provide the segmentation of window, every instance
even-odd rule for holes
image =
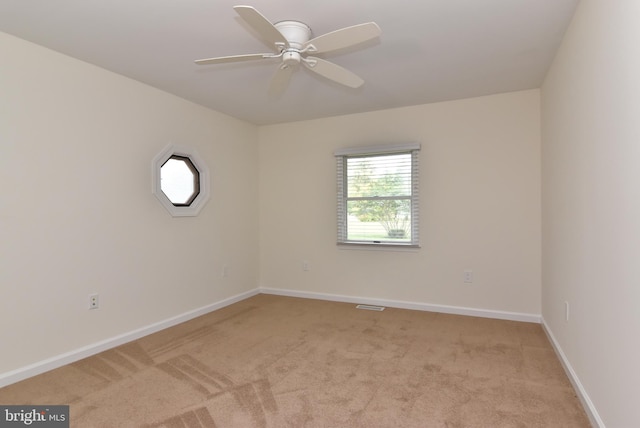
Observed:
[[[164,207],[174,216],[196,216],[209,198],[209,173],[205,163],[194,150],[181,146],[169,145],[152,160],[152,191]]]
[[[418,224],[418,162],[420,144],[343,149],[335,152],[337,163],[337,198],[338,244],[358,244],[408,246],[415,247],[419,246]]]
[[[172,155],[160,168],[161,189],[174,206],[190,206],[198,195],[200,190],[200,181],[199,172],[189,157],[176,155]]]

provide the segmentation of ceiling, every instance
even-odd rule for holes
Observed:
[[[240,119],[259,125],[287,122],[465,98],[540,87],[579,0],[288,0],[254,1],[250,4],[272,21],[299,20],[309,25],[316,36],[348,26],[373,21],[383,30],[380,38],[346,50],[319,55],[361,76],[366,83],[358,89],[343,87],[302,68],[294,74],[286,91],[279,97],[268,96],[269,83],[278,66],[278,61],[268,60],[201,66],[194,64],[195,59],[229,55],[271,52],[270,47],[232,10],[237,1],[227,0],[1,0],[0,5],[0,30],[123,75]]]

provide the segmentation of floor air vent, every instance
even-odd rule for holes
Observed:
[[[361,304],[356,306],[357,309],[369,310],[374,311],[382,311],[386,308],[382,306],[367,305],[363,305]]]

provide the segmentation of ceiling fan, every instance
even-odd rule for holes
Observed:
[[[282,21],[273,24],[253,7],[240,5],[233,8],[246,23],[262,37],[272,45],[277,53],[263,53],[228,56],[195,60],[195,64],[202,65],[247,61],[263,59],[281,59],[281,64],[271,81],[269,92],[274,95],[279,94],[284,91],[289,82],[291,75],[301,64],[309,70],[337,83],[353,88],[359,87],[364,83],[363,79],[350,71],[333,63],[309,54],[320,54],[353,46],[378,37],[382,33],[375,21],[343,28],[311,39],[311,28],[302,22],[292,20]]]

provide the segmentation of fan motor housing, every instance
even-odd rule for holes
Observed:
[[[290,47],[297,49],[301,49],[304,44],[311,39],[311,30],[309,26],[299,21],[281,21],[274,24],[274,25],[287,40],[289,43]]]

